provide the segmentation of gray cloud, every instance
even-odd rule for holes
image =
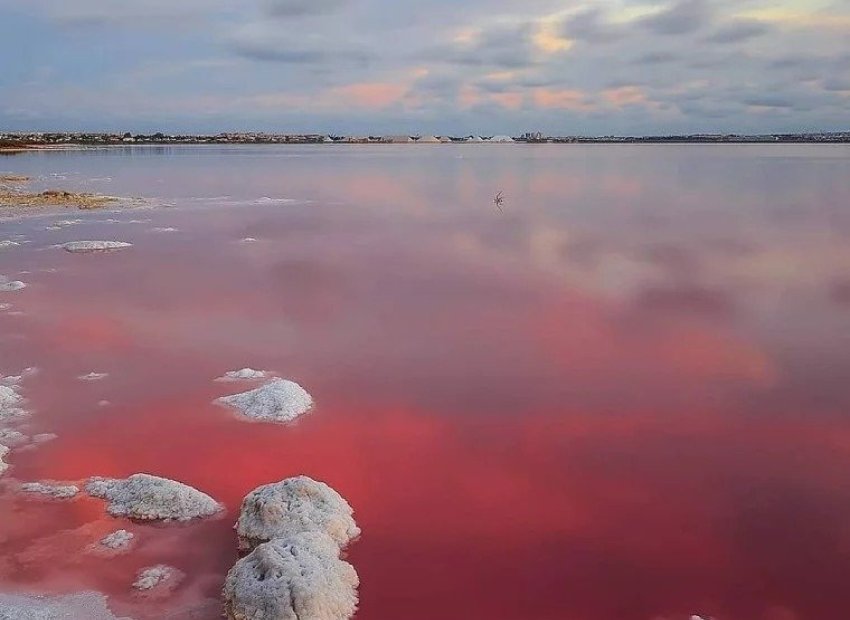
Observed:
[[[569,39],[591,43],[606,43],[618,40],[625,34],[622,29],[612,24],[605,19],[605,13],[601,10],[596,8],[583,11],[567,19],[563,25],[562,34]]]
[[[648,31],[661,35],[681,35],[693,33],[701,29],[711,21],[711,8],[706,0],[681,0],[658,13],[642,19],[641,23]]]
[[[349,0],[266,0],[265,9],[266,13],[274,17],[298,17],[329,14],[336,11],[348,4]]]
[[[710,43],[727,44],[731,44],[740,43],[766,34],[770,31],[769,27],[760,22],[751,20],[739,20],[723,26],[707,39]]]

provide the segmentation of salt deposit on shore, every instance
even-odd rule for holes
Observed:
[[[39,482],[23,483],[21,487],[22,492],[43,495],[55,499],[69,499],[75,497],[80,491],[79,487],[72,485],[60,485],[52,483]]]
[[[25,416],[27,411],[22,407],[26,400],[17,392],[15,385],[4,385],[0,384],[0,422],[4,422]]]
[[[106,241],[99,240],[95,241],[79,241],[66,243],[61,246],[67,251],[71,253],[79,253],[102,252],[112,251],[121,249],[131,247],[131,243],[116,241]]]
[[[313,406],[313,400],[309,393],[296,383],[289,380],[277,378],[255,389],[241,393],[218,398],[216,402],[235,409],[243,416],[249,419],[259,421],[282,423],[290,422],[310,410]]]
[[[339,550],[335,541],[323,533],[311,532],[275,540],[258,546],[252,553],[238,561],[227,575],[223,593],[226,616],[232,620],[291,620],[299,618],[321,620],[345,620],[353,616],[357,608],[359,579],[353,566],[339,558]]]
[[[8,594],[0,594],[0,620],[131,620],[128,618],[120,619],[113,615],[107,605],[105,597],[101,593],[86,592],[82,593],[60,596],[39,596]]]
[[[126,479],[91,478],[84,489],[92,496],[108,501],[107,511],[113,516],[142,520],[184,521],[211,516],[223,510],[222,506],[211,497],[185,484],[167,479],[145,474],[135,474]]]
[[[269,371],[257,370],[249,368],[243,368],[243,369],[226,372],[223,376],[217,378],[216,381],[222,382],[233,381],[244,381],[264,379],[269,376]]]
[[[11,429],[4,429],[0,428],[0,445],[4,445],[10,448],[25,444],[31,439],[28,436],[18,431]]]
[[[13,247],[17,247],[20,245],[18,242],[11,240],[0,240],[0,249],[8,249]]]
[[[247,495],[242,502],[239,518],[235,527],[238,537],[240,550],[251,550],[260,544],[276,538],[284,538],[306,532],[320,532],[329,536],[340,549],[361,533],[353,518],[353,509],[343,497],[328,485],[305,476],[299,476],[259,487]]]
[[[9,465],[4,461],[4,457],[11,451],[7,446],[0,444],[0,475],[4,474],[7,469],[8,469]]]

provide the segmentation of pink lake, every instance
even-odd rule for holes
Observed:
[[[59,436],[33,449],[13,450],[0,489],[0,591],[51,593],[97,590],[107,595],[114,612],[138,618],[220,618],[216,599],[237,551],[233,526],[242,497],[256,486],[302,473],[330,484],[351,503],[363,535],[347,552],[361,579],[359,620],[686,620],[694,615],[721,620],[841,620],[850,611],[850,364],[850,149],[846,146],[320,146],[310,147],[211,147],[141,148],[25,155],[0,158],[0,171],[33,176],[35,185],[149,198],[156,207],[116,212],[75,212],[0,224],[0,240],[20,235],[21,245],[0,251],[0,274],[27,282],[27,288],[0,297],[0,375],[38,367],[21,385],[31,413],[22,430]],[[145,471],[191,484],[226,504],[224,517],[182,526],[136,524],[107,516],[101,500],[48,501],[22,496],[14,481],[78,481],[94,475],[119,477]],[[211,401],[244,386],[214,382],[225,371],[246,367],[270,369],[305,386],[317,400],[315,410],[291,425],[247,424]],[[187,574],[170,598],[142,602],[130,589],[138,569],[163,562]],[[119,527],[138,534],[135,550],[113,560],[87,555],[86,546]],[[109,254],[73,255],[51,246],[80,239],[118,239],[134,246]],[[76,379],[91,371],[109,373],[99,382]],[[506,196],[503,214],[492,203],[498,190]],[[71,217],[82,221],[53,230],[51,224]]]

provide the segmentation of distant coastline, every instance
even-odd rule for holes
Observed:
[[[36,149],[57,148],[147,145],[248,144],[495,144],[517,143],[522,144],[704,144],[824,144],[850,144],[850,131],[844,132],[828,132],[748,135],[736,134],[703,134],[643,136],[549,136],[538,133],[526,133],[520,136],[480,136],[476,135],[452,136],[397,135],[389,136],[348,136],[329,134],[224,133],[216,134],[166,134],[159,132],[151,134],[59,132],[0,133],[0,153],[13,153]]]

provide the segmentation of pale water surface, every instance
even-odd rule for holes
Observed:
[[[92,588],[107,593],[116,611],[151,619],[217,595],[237,551],[232,526],[241,498],[257,485],[303,473],[328,482],[351,502],[364,535],[348,553],[361,578],[362,620],[685,620],[692,614],[724,620],[840,620],[850,611],[850,191],[850,150],[845,146],[451,146],[134,148],[0,157],[0,171],[38,177],[34,185],[149,198],[160,207],[114,213],[99,211],[0,223],[0,240],[22,234],[29,243],[0,251],[0,273],[30,285],[0,297],[12,310],[0,313],[0,374],[41,369],[22,383],[33,412],[25,431],[59,436],[33,450],[14,450],[0,495],[0,591],[66,592]],[[108,518],[99,499],[56,503],[23,498],[8,480],[78,480],[91,475],[123,476],[142,471],[186,481],[227,504],[225,518],[182,527],[137,525]],[[211,401],[235,388],[212,379],[244,365],[278,372],[310,389],[318,407],[292,427],[241,422]],[[140,603],[129,588],[139,567],[168,563],[188,574],[171,599]],[[81,553],[95,539],[122,526],[138,533],[135,551],[108,561]],[[83,238],[130,241],[134,247],[112,254],[72,255],[50,246]],[[193,617],[176,610],[177,617],[218,618],[215,604]],[[83,222],[49,231],[50,224],[71,217]],[[76,379],[91,371],[109,374],[99,382]],[[492,202],[497,191],[505,192],[503,214]]]

